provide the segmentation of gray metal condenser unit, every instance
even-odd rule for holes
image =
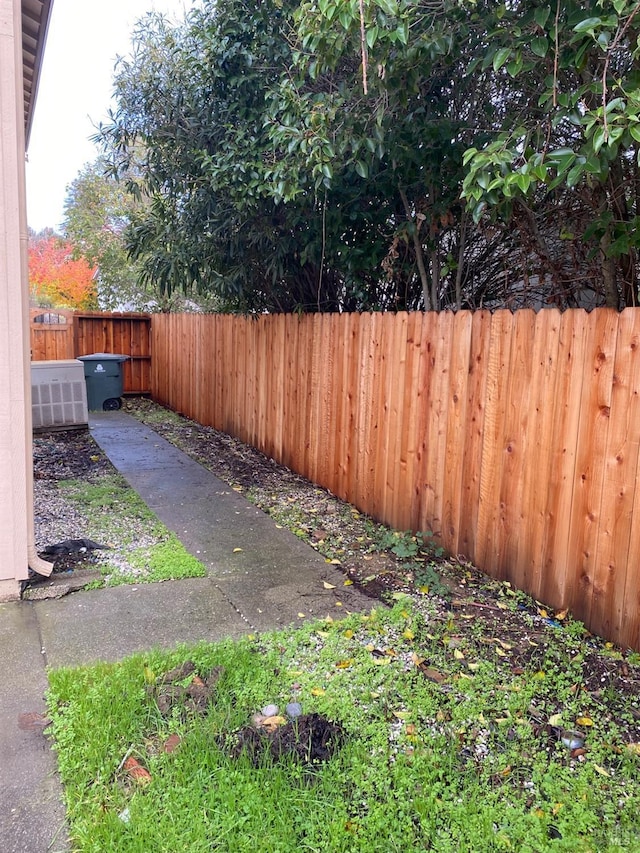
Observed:
[[[87,397],[83,363],[77,359],[67,360],[31,362],[32,403],[33,430],[40,430],[54,428],[69,428],[86,426],[88,422]]]

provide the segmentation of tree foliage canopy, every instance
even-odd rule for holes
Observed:
[[[94,275],[96,270],[83,258],[74,258],[72,244],[52,231],[47,229],[37,234],[30,233],[28,264],[30,293],[32,302],[39,306],[72,309],[93,309],[97,307]]]
[[[155,14],[144,19],[136,30],[132,55],[120,62],[115,81],[117,108],[98,134],[112,171],[144,202],[132,214],[126,241],[143,277],[168,293],[185,287],[216,294],[224,307],[237,310],[352,310],[534,305],[634,304],[636,293],[638,150],[640,142],[640,89],[637,21],[640,5],[629,0],[569,2],[534,0],[347,0],[202,0],[177,27]]]

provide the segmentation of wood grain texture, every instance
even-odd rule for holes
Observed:
[[[360,510],[399,529],[434,530],[450,551],[462,554],[491,575],[509,580],[554,608],[568,607],[592,629],[620,643],[640,648],[640,489],[640,309],[559,312],[551,309],[537,313],[483,312],[235,317],[183,315],[153,317],[148,353],[153,352],[150,380],[156,400],[238,437],[354,504]],[[103,325],[98,334],[115,345],[126,341],[126,332]]]

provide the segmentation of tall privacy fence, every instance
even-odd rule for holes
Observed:
[[[150,393],[151,381],[150,316],[145,314],[113,314],[96,312],[84,313],[41,308],[31,310],[30,325],[31,357],[33,361],[70,359],[97,352],[121,353],[130,356],[124,364],[123,378],[124,393],[143,394]]]
[[[157,400],[202,423],[230,433],[395,528],[434,531],[448,551],[465,556],[494,577],[506,579],[554,607],[567,607],[592,630],[623,644],[640,648],[640,491],[637,487],[640,438],[640,309],[598,310],[588,314],[580,310],[528,312],[264,316],[257,319],[226,316],[158,315],[152,319],[152,394]]]

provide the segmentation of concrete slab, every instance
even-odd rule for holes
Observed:
[[[211,580],[203,577],[134,586],[123,586],[74,594],[60,601],[45,601],[35,603],[42,644],[48,665],[53,668],[83,664],[98,661],[117,661],[132,653],[154,648],[172,648],[177,644],[237,637],[251,631],[250,627]]]
[[[3,853],[50,853],[67,850],[65,817],[55,759],[41,728],[25,731],[19,724],[21,714],[44,714],[46,710],[44,698],[47,682],[44,656],[41,651],[36,613],[32,604],[16,602],[0,604],[0,651],[3,669],[0,693],[0,847]]]

